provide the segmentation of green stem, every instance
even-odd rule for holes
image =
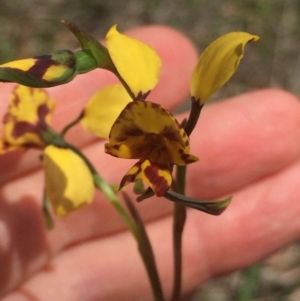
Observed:
[[[179,300],[181,292],[182,280],[182,235],[185,223],[186,217],[186,207],[176,202],[174,203],[173,220],[173,242],[174,264],[174,275],[173,284],[172,301]],[[202,108],[192,96],[192,105],[189,117],[187,121],[184,126],[185,132],[189,137],[196,125],[200,115]],[[177,166],[176,184],[176,188],[177,192],[183,195],[185,194],[185,188],[186,166]]]
[[[171,301],[175,301],[179,299],[181,293],[182,279],[182,235],[186,218],[186,207],[178,203],[174,203],[173,220],[173,242],[174,264],[174,271],[173,288]],[[186,193],[185,192],[185,186],[186,166],[178,166],[177,168],[176,181],[177,191],[182,194]]]
[[[82,111],[78,117],[74,120],[68,124],[64,127],[60,134],[63,138],[67,132],[74,126],[78,123],[79,123],[83,116],[84,112]]]
[[[94,174],[94,179],[96,187],[100,189],[105,195],[109,200],[110,202],[120,215],[123,220],[129,229],[136,239],[138,241],[139,241],[139,237],[138,233],[137,228],[134,222],[122,205],[119,199],[109,184],[104,181],[98,174]]]
[[[150,282],[152,289],[153,294],[156,301],[164,301],[164,297],[159,276],[151,243],[145,228],[143,221],[128,195],[126,193],[122,193],[127,206],[133,218],[136,223],[138,236],[137,243],[138,241],[138,248],[146,269]]]

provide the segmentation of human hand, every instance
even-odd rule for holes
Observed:
[[[245,267],[269,255],[280,247],[300,237],[299,213],[300,205],[298,201],[300,170],[299,160],[300,152],[300,103],[293,95],[277,90],[264,90],[247,94],[205,106],[195,130],[191,136],[192,153],[200,157],[200,161],[188,167],[187,196],[216,199],[233,194],[232,203],[221,216],[214,217],[195,210],[189,209],[183,239],[183,289],[185,293],[192,291],[202,282],[212,277]],[[132,235],[128,232],[118,215],[101,194],[97,193],[92,204],[62,219],[56,219],[54,231],[45,230],[41,214],[43,176],[39,166],[38,152],[29,151],[24,154],[15,152],[0,157],[1,174],[0,233],[0,288],[4,301],[41,300],[45,301],[62,300],[153,300],[149,283]],[[172,110],[189,93],[189,79],[197,60],[196,52],[189,42],[181,35],[170,29],[152,26],[131,31],[131,35],[153,46],[163,60],[162,76],[158,85],[151,93],[148,100],[160,103]],[[172,240],[171,235],[172,203],[162,198],[152,198],[136,205],[147,224],[147,228],[154,248],[161,279],[166,295],[170,296],[172,276]],[[58,105],[52,124],[59,129],[79,113],[84,103],[101,87],[115,81],[114,76],[102,70],[79,76],[70,84],[49,89],[49,93]],[[104,154],[102,141],[97,140],[76,126],[68,135],[69,141],[81,147],[107,181],[117,183],[132,164],[132,160],[120,160]],[[1,83],[0,110],[4,114],[13,85]]]

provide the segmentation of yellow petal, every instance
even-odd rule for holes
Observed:
[[[125,143],[114,144],[108,143],[105,144],[105,152],[113,156],[121,158],[132,159],[137,159],[143,157],[148,153],[151,151],[148,146],[145,142],[144,140],[144,136],[133,136],[127,138]]]
[[[119,73],[134,94],[136,99],[142,99],[154,88],[158,81],[161,65],[161,60],[155,51],[149,46],[135,39],[129,37],[118,32],[115,24],[108,32],[106,37],[108,50],[111,58]]]
[[[50,145],[45,148],[44,152],[43,161],[44,167],[46,192],[55,212],[59,216],[63,216],[74,210],[79,208],[92,202],[94,191],[93,179],[90,171],[81,157],[69,149],[60,148]]]
[[[8,111],[13,116],[19,121],[25,121],[34,124],[41,121],[40,113],[45,119],[45,123],[49,124],[55,105],[54,101],[50,97],[46,90],[38,88],[30,88],[19,84],[11,94],[10,105]],[[45,112],[40,112],[43,106],[45,106]]]
[[[28,145],[39,146],[43,146],[44,143],[41,137],[41,134],[45,129],[49,123],[55,107],[55,104],[46,91],[38,88],[29,88],[25,86],[19,85],[14,90],[11,95],[10,103],[6,114],[3,121],[4,124],[3,129],[3,139],[6,144],[13,146],[24,146]]]
[[[222,36],[211,43],[204,51],[201,55],[192,75],[191,82],[191,96],[202,105],[222,86],[226,83],[235,72],[244,53],[244,49],[246,44],[253,41],[257,41],[260,38],[245,32],[232,32]]]
[[[99,137],[103,138],[107,138],[114,122],[124,108],[128,103],[132,101],[129,95],[125,89],[121,84],[116,84],[107,86],[95,93],[89,101],[84,110],[83,118],[81,120],[83,127],[89,132]]]
[[[110,143],[117,143],[125,141],[130,136],[137,136],[147,134],[159,134],[169,136],[173,140],[180,141],[180,143],[184,144],[182,137],[184,132],[170,112],[158,104],[147,101],[135,101],[127,104],[127,105],[113,125],[109,137]]]
[[[0,155],[2,155],[11,151],[18,150],[16,149],[21,149],[21,147],[11,145],[7,143],[4,139],[0,139]]]
[[[143,180],[147,185],[151,187],[155,194],[160,197],[164,195],[170,187],[172,183],[172,179],[171,170],[162,168],[155,164],[150,162],[148,159],[144,161],[140,161],[131,168],[125,175],[122,180],[120,185],[120,189],[126,185],[139,179]]]
[[[185,165],[196,161],[199,159],[189,153],[189,139],[185,132],[172,115],[168,111],[158,104],[145,101],[135,101],[128,104],[117,119],[112,128],[110,133],[109,142],[105,144],[105,152],[117,157],[137,159],[140,158],[146,158],[161,165],[170,163],[178,165]]]
[[[18,69],[22,71],[27,71],[34,66],[37,60],[38,59],[32,58],[27,58],[29,59],[25,59],[8,62],[1,65],[0,64],[0,68],[9,68]]]

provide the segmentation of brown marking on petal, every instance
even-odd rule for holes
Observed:
[[[181,155],[181,159],[187,164],[195,162],[195,160],[191,159],[190,155],[185,153],[182,153]]]
[[[140,129],[136,127],[130,127],[132,128],[128,128],[124,131],[124,135],[129,136],[138,136],[144,134],[144,132]]]
[[[189,140],[186,140],[184,144],[187,148],[189,145]]]
[[[169,116],[174,118],[170,112],[164,108],[160,106],[159,109],[161,110],[159,110],[161,115]]]
[[[123,188],[123,187],[129,183],[134,182],[135,182],[136,175],[134,174],[129,174],[125,175],[122,179],[120,183],[119,190]]]
[[[137,101],[141,100],[143,101],[147,98],[151,91],[150,89],[149,91],[148,91],[145,93],[144,93],[141,91],[138,93],[134,100]]]
[[[50,111],[47,105],[48,104],[43,104],[39,106],[37,112],[39,122],[38,120],[38,122],[39,126],[43,127],[43,128],[48,125],[46,123],[46,118]]]
[[[3,116],[3,124],[5,124],[13,120],[14,120],[13,116],[8,112]]]
[[[7,142],[2,140],[2,145],[1,146],[0,153],[3,153],[10,149],[11,146],[12,145]]]
[[[114,140],[120,143],[120,142],[124,142],[128,137],[127,135],[121,135],[120,137],[120,135],[116,137],[115,138]]]
[[[20,98],[17,92],[16,91],[17,88],[12,92],[13,96],[12,105],[16,107],[18,107],[18,106],[20,102]]]
[[[38,126],[28,122],[24,121],[20,121],[15,123],[12,133],[12,136],[16,139],[21,136],[27,133],[35,133],[40,134],[40,129]]]
[[[123,187],[129,183],[134,182],[137,180],[136,177],[141,171],[141,163],[139,160],[139,162],[134,165],[134,166],[138,167],[137,171],[133,174],[126,174],[122,179],[120,183],[119,190],[123,188]]]
[[[170,188],[166,179],[158,174],[159,169],[157,165],[151,164],[151,166],[146,167],[144,171],[145,175],[152,184],[153,185],[153,189],[156,195],[156,196],[160,197],[164,195],[168,190]]]
[[[43,104],[39,106],[37,111],[38,119],[37,123],[35,124],[29,122],[23,121],[15,121],[14,128],[13,126],[12,136],[16,139],[21,136],[27,133],[34,133],[38,135],[42,135],[40,134],[47,129],[46,117],[49,112],[49,109],[46,104]],[[12,116],[7,115],[5,118],[6,120],[11,121]]]
[[[174,118],[176,124],[179,129],[182,129],[182,127],[180,123]]]
[[[161,135],[165,138],[171,141],[178,141],[178,135],[173,131],[172,127],[165,126],[163,130],[161,131],[160,135]]]
[[[120,146],[119,144],[109,145],[111,144],[106,144],[105,147],[105,153],[109,154],[115,157],[117,157],[111,150],[113,149],[117,151],[119,150]]]
[[[37,60],[35,63],[27,72],[38,78],[42,78],[43,76],[46,72],[48,68],[54,65],[58,65],[58,62],[57,62],[53,60],[51,55],[42,55],[34,58],[38,59]]]

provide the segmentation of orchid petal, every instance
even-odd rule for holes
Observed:
[[[159,105],[151,102],[136,101],[128,104],[122,112],[112,127],[110,134],[109,141],[105,146],[105,151],[114,156],[122,158],[130,158],[134,159],[147,157],[151,161],[159,163],[167,162],[179,165],[185,165],[196,161],[199,159],[189,153],[189,142],[188,137],[176,120],[166,109]]]
[[[83,116],[81,122],[84,128],[89,132],[99,137],[104,138],[108,138],[110,130],[114,122],[127,104],[132,101],[129,95],[125,89],[121,84],[113,84],[115,85],[110,85],[103,88],[94,94],[89,101],[84,110]]]
[[[30,146],[41,147],[45,144],[42,138],[42,133],[46,130],[55,107],[55,104],[46,91],[38,88],[29,88],[25,86],[19,85],[14,89],[11,95],[10,103],[6,114],[3,121],[3,145],[14,147]]]
[[[43,160],[45,175],[46,192],[55,212],[59,216],[65,216],[70,212],[88,204],[92,202],[94,191],[93,177],[91,173],[83,159],[73,151],[69,149],[60,148],[52,145],[45,147]]]
[[[232,32],[222,36],[211,43],[204,51],[201,55],[192,75],[191,82],[191,96],[198,101],[199,105],[203,105],[212,95],[230,79],[235,72],[244,53],[245,45],[252,41],[256,41],[260,38],[245,32]]]
[[[154,163],[153,163],[148,160],[140,161],[131,168],[125,175],[122,180],[120,186],[120,190],[126,185],[139,179],[143,180],[143,181],[153,189],[154,193],[158,196],[163,196],[167,192],[170,187],[172,183],[172,178],[171,171],[167,168],[164,169]]]
[[[110,56],[120,75],[130,88],[136,99],[144,99],[156,85],[159,79],[159,75],[161,66],[161,60],[155,51],[149,46],[137,40],[122,34],[118,32],[115,24],[108,32],[106,36],[107,46]]]

